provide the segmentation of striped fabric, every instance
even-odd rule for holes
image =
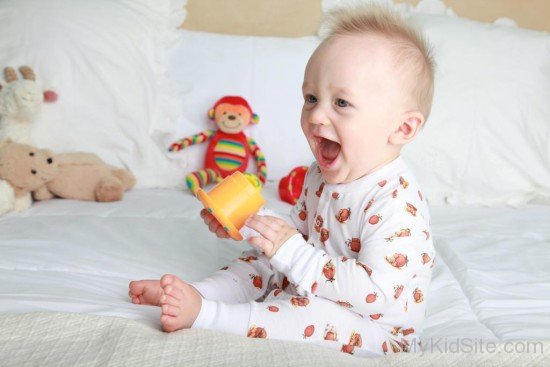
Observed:
[[[265,184],[267,177],[267,169],[266,165],[265,156],[256,143],[253,138],[248,138],[248,144],[252,154],[255,158],[257,169],[257,175],[261,182]]]
[[[222,177],[219,173],[212,169],[204,169],[188,174],[186,177],[186,184],[189,190],[190,190],[195,194],[198,189],[205,186],[210,183],[215,183],[221,181]]]
[[[229,171],[238,169],[244,163],[246,159],[246,150],[244,146],[238,141],[225,138],[227,139],[220,139],[216,145],[214,149],[215,156],[214,160],[217,165],[221,169],[225,171]]]
[[[190,137],[184,138],[179,140],[175,142],[170,146],[169,151],[179,151],[189,146],[199,144],[204,142],[208,140],[215,134],[215,130],[207,130],[202,132],[201,132]]]

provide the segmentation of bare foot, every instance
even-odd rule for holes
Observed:
[[[160,284],[163,290],[160,300],[162,311],[161,321],[164,331],[169,332],[191,327],[198,316],[201,306],[201,295],[194,287],[183,281],[174,275],[165,275],[160,279]]]
[[[163,293],[163,291],[159,280],[142,280],[138,281],[131,281],[129,284],[129,295],[133,304],[138,304],[160,306],[160,299]]]

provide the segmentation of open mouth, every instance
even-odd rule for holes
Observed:
[[[337,142],[321,137],[316,137],[317,143],[317,156],[319,163],[323,166],[327,167],[333,164],[339,155],[341,149],[341,145]]]

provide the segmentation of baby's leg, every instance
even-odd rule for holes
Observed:
[[[161,319],[164,330],[173,331],[190,327],[201,308],[201,298],[216,301],[221,301],[232,304],[242,303],[249,307],[247,302],[261,298],[267,293],[267,289],[282,283],[283,276],[271,267],[268,260],[264,255],[253,250],[244,252],[240,257],[227,266],[201,281],[189,284],[172,275],[165,275],[159,280],[144,280],[129,282],[129,295],[133,303],[159,306],[163,308],[163,315]],[[246,311],[246,321],[250,312]]]
[[[164,330],[169,332],[191,327],[199,312],[201,307],[201,297],[198,291],[192,286],[173,275],[165,275],[159,280],[143,280],[130,282],[129,287],[130,288],[129,295],[134,304],[154,305],[162,308],[161,322]]]
[[[254,250],[243,252],[239,258],[201,281],[191,283],[201,294],[205,299],[233,304],[242,303],[260,299],[276,284],[281,286],[283,275],[272,268],[266,256]]]
[[[231,303],[243,303],[257,299],[264,295],[269,287],[269,283],[270,279],[279,279],[273,275],[278,271],[272,270],[268,260],[264,255],[253,250],[243,252],[240,258],[236,259],[229,265],[214,273],[210,276],[198,282],[191,283],[201,294],[204,298]],[[140,280],[129,282],[129,295],[133,303],[138,304],[153,305],[160,306],[160,297],[162,294],[161,280]]]
[[[189,173],[186,177],[186,184],[189,190],[191,190],[194,195],[200,187],[202,188],[211,183],[216,183],[222,180],[222,177],[220,173],[212,169],[206,168],[208,169],[203,169],[195,172]]]
[[[250,250],[242,253],[240,257],[203,280],[191,283],[201,294],[205,299],[233,304],[244,303],[254,300],[261,300],[272,288],[286,288],[288,283],[283,274],[279,272],[271,266],[268,258],[262,253],[256,250]],[[266,208],[260,210],[259,215],[267,215],[280,216]],[[246,229],[246,231],[241,231],[246,238],[250,235],[254,235],[254,231],[250,229]]]
[[[255,338],[265,338],[296,341],[311,343],[348,353],[363,356],[372,356],[394,351],[391,347],[396,343],[391,341],[390,335],[376,323],[368,318],[364,318],[341,305],[319,297],[309,298],[289,295],[285,292],[275,291],[263,302],[251,302],[247,304],[227,304],[220,302],[205,301],[193,327],[218,330]]]
[[[302,297],[279,293],[277,297],[273,291],[262,304],[253,302],[249,324],[248,336],[287,340],[298,341],[313,343],[339,350],[346,353],[363,355],[370,354],[383,354],[384,342],[389,343],[388,333],[377,323],[350,310],[344,302],[340,304],[320,297]]]

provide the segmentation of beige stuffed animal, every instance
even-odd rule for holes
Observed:
[[[31,144],[31,127],[44,102],[55,102],[57,99],[57,94],[51,90],[43,91],[37,82],[34,70],[27,66],[21,66],[19,70],[22,76],[20,80],[14,68],[7,66],[4,70],[6,84],[0,84],[0,142],[11,140],[18,143]],[[13,209],[17,211],[27,209],[32,205],[31,193],[15,198],[9,184],[4,181],[0,181],[0,214],[2,211],[2,207],[13,206]]]
[[[90,153],[69,153],[53,155],[50,151],[33,147],[29,145],[16,143],[9,140],[0,144],[0,178],[6,181],[13,190],[13,194],[16,199],[31,192],[36,200],[45,200],[57,197],[69,199],[108,202],[121,200],[124,192],[135,186],[135,178],[129,171],[113,167],[108,165],[95,155]],[[6,211],[0,203],[0,215],[2,210]]]

